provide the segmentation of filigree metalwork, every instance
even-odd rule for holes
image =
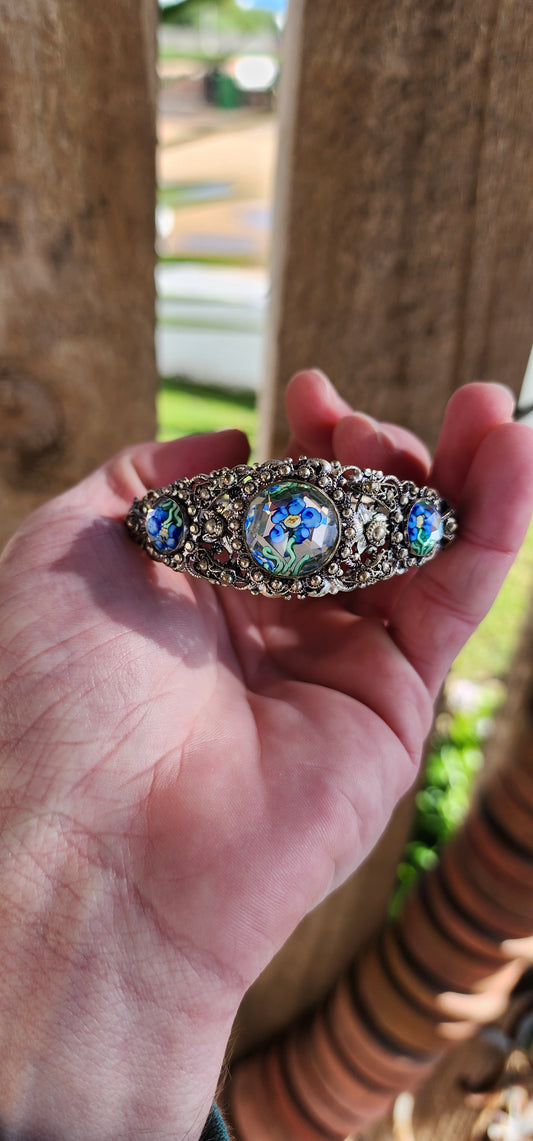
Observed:
[[[375,470],[342,465],[335,461],[303,456],[220,469],[149,491],[143,499],[134,501],[125,521],[132,536],[152,558],[177,571],[184,571],[217,585],[245,589],[259,596],[293,598],[319,597],[369,586],[424,564],[453,539],[457,524],[452,510],[433,488],[422,487]],[[256,520],[249,515],[251,503],[260,504],[264,492],[268,530],[253,545],[249,537]],[[417,536],[413,539],[413,508],[421,511]],[[321,552],[319,535],[328,533],[328,546]],[[288,506],[278,506],[284,493],[292,498]],[[330,540],[336,526],[335,543]]]

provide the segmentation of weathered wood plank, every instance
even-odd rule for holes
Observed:
[[[316,0],[304,6],[294,129],[281,158],[290,200],[284,200],[275,237],[276,282],[269,362],[270,402],[276,409],[263,450],[279,452],[286,434],[281,395],[289,376],[300,367],[320,366],[355,405],[378,417],[399,420],[433,444],[446,400],[457,385],[481,377],[520,386],[533,336],[533,204],[529,190],[533,176],[533,10],[518,0],[478,0],[466,6],[455,0],[377,0],[355,4],[348,0]]]
[[[154,288],[155,0],[74,5],[61,0],[26,0],[22,5],[0,0],[0,252],[0,486],[3,506],[0,533],[4,540],[28,510],[45,498],[66,488],[123,444],[153,435],[155,423]]]
[[[533,10],[515,0],[477,0],[466,7],[455,0],[363,0],[292,0],[281,109],[281,149],[278,176],[267,388],[263,400],[263,454],[281,453],[287,437],[282,395],[289,376],[303,366],[323,367],[353,405],[384,419],[397,419],[433,444],[446,400],[457,385],[477,376],[493,377],[519,388],[533,333],[533,204],[529,190],[532,178]],[[406,802],[374,855],[333,900],[310,917],[245,999],[236,1028],[235,1049],[241,1055],[284,1025],[321,996],[384,914],[388,892],[410,821],[410,804]]]

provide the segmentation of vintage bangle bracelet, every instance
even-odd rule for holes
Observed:
[[[149,491],[142,500],[135,499],[125,521],[131,535],[154,560],[222,586],[231,586],[271,597],[318,597],[368,586],[425,563],[453,539],[457,524],[452,510],[436,491],[376,471],[303,456],[296,461],[285,459],[221,469]]]

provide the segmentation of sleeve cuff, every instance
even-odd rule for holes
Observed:
[[[209,1117],[203,1130],[201,1136],[200,1141],[229,1141],[229,1136],[217,1106],[213,1104]]]

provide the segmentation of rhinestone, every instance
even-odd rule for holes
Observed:
[[[368,525],[366,529],[366,535],[370,542],[377,544],[379,546],[383,544],[387,535],[387,528],[385,520],[379,517],[375,517]]]

